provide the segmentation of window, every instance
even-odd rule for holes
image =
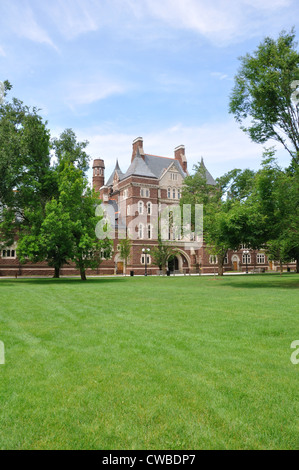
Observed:
[[[258,253],[257,256],[257,264],[264,264],[265,262],[265,254],[261,253]]]
[[[176,173],[170,173],[170,179],[173,181],[177,181],[178,179],[178,174]]]
[[[143,231],[144,229],[143,224],[139,224],[138,231],[138,233],[139,239],[143,239]]]
[[[171,196],[171,190],[172,189],[168,188],[167,192],[167,196],[170,200]]]
[[[182,190],[178,189],[178,193],[177,196],[179,200],[181,197],[181,191]]]
[[[4,249],[6,250],[2,250],[2,258],[11,258],[15,259],[16,257],[16,251],[13,249]]]
[[[250,264],[251,262],[251,255],[249,254],[244,254],[243,252],[242,259],[242,263],[245,264]]]
[[[149,189],[145,188],[141,188],[140,191],[140,196],[142,197],[146,197],[146,198],[150,197],[150,193]]]
[[[177,198],[176,197],[176,191],[174,187],[173,189],[173,199]]]
[[[152,204],[151,202],[147,202],[147,214],[150,215],[152,214]]]
[[[217,264],[218,262],[217,256],[213,255],[211,255],[209,259],[209,264]]]
[[[151,259],[150,255],[146,255],[143,254],[141,257],[141,264],[145,265],[143,264],[145,264],[145,256],[146,256],[147,260],[146,258],[147,264],[151,264]]]
[[[138,211],[139,215],[142,215],[143,213],[143,203],[144,202],[140,201],[138,203]]]
[[[152,225],[150,224],[149,223],[147,227],[148,235],[148,239],[151,239],[152,237]]]
[[[228,264],[228,255],[226,255],[224,259],[224,264]]]

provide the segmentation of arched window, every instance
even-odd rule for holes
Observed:
[[[147,229],[148,235],[148,239],[152,239],[152,225],[150,224],[148,224]]]
[[[142,215],[143,213],[143,203],[144,202],[140,201],[138,203],[138,211],[139,215]]]
[[[171,188],[168,188],[167,192],[167,196],[170,200],[171,196]]]
[[[179,200],[181,197],[181,191],[182,190],[178,189],[178,193],[177,194]]]
[[[174,187],[173,189],[173,199],[177,198],[176,197],[176,191]]]
[[[152,256],[143,254],[142,253],[141,258],[140,260],[142,265],[146,264],[145,263],[145,255],[147,259],[147,265],[151,264],[151,257]]]
[[[143,239],[143,234],[144,228],[143,224],[140,223],[138,229],[138,235],[139,239]]]
[[[150,215],[152,214],[152,204],[151,202],[147,202],[147,214]]]

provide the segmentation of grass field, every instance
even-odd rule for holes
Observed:
[[[0,340],[5,344],[5,364],[0,366],[0,449],[263,449],[299,449],[299,366],[291,363],[291,342],[299,339],[299,275],[283,275],[226,276],[222,279],[207,277],[123,278],[89,279],[85,284],[78,280],[0,280]]]

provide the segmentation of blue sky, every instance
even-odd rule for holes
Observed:
[[[229,97],[239,65],[238,57],[254,51],[265,36],[276,37],[282,29],[289,30],[294,26],[299,38],[299,4],[297,0],[147,0],[0,0],[0,81],[8,79],[13,85],[13,95],[23,100],[26,104],[41,108],[40,114],[47,120],[52,136],[57,136],[66,128],[72,128],[80,140],[89,140],[88,153],[94,158],[104,158],[106,165],[106,177],[108,178],[118,157],[122,170],[126,170],[131,158],[132,141],[139,136],[144,137],[144,152],[172,157],[175,146],[185,144],[189,170],[203,157],[211,173],[216,177],[234,168],[259,168],[263,146],[252,143],[240,129],[228,112]],[[289,164],[289,156],[279,149],[279,160],[282,165]]]

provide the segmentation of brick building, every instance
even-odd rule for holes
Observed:
[[[169,223],[161,223],[161,215],[166,208],[167,215],[179,209],[183,182],[188,173],[187,162],[184,145],[175,148],[173,158],[158,156],[146,153],[143,147],[143,139],[139,137],[133,141],[131,164],[124,173],[117,162],[113,172],[105,183],[104,160],[95,160],[93,164],[93,186],[99,192],[113,229],[114,241],[114,251],[111,259],[102,263],[100,269],[102,273],[113,274],[122,273],[124,268],[119,251],[119,238],[129,237],[132,241],[131,255],[127,267],[126,272],[134,271],[135,274],[144,274],[146,269],[148,273],[155,274],[159,273],[159,268],[152,263],[151,248],[157,244],[158,225],[162,234],[164,229],[164,240],[172,244],[176,250],[176,258],[169,263],[168,268],[172,273],[212,273],[217,267],[217,258],[210,255],[200,236],[189,232],[184,236]],[[251,250],[247,253],[246,247],[241,246],[237,252],[230,251],[227,255],[224,267],[225,271],[264,271],[275,268],[274,264],[270,266],[265,252]],[[207,183],[211,185],[217,184],[201,159],[201,164],[205,171]]]
[[[109,224],[110,235],[113,240],[113,250],[111,259],[102,261],[97,270],[87,270],[88,275],[107,274],[122,274],[124,270],[124,263],[120,256],[119,243],[121,238],[129,237],[132,241],[131,252],[125,273],[144,274],[146,269],[148,274],[159,274],[159,268],[153,264],[151,250],[157,243],[159,226],[164,240],[173,245],[176,250],[176,257],[168,263],[168,270],[173,273],[213,273],[217,268],[217,258],[211,255],[203,242],[201,234],[190,232],[191,224],[187,216],[181,230],[173,219],[181,221],[180,202],[183,183],[188,171],[185,147],[181,145],[175,148],[173,158],[164,157],[145,153],[143,146],[143,139],[139,137],[133,141],[131,163],[128,169],[123,173],[117,160],[114,170],[105,183],[105,161],[97,158],[93,163],[93,186],[100,196],[105,217]],[[235,272],[278,270],[279,265],[269,262],[266,253],[262,251],[247,250],[243,245],[238,251],[228,251],[223,270]],[[0,262],[0,276],[53,276],[53,268],[48,267],[45,262],[35,264],[31,263],[21,264],[16,256],[17,242],[12,247],[1,249]],[[69,264],[62,268],[61,275],[75,275],[80,274],[73,265]],[[205,171],[208,185],[216,185],[215,181],[202,160],[201,164]],[[289,265],[293,270],[295,265]]]

